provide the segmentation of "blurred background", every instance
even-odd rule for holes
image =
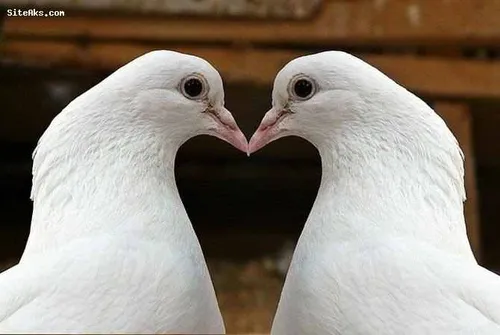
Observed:
[[[172,49],[204,57],[220,70],[226,85],[226,104],[247,136],[251,135],[270,106],[270,93],[274,76],[281,67],[295,57],[324,50],[337,49],[351,52],[372,64],[423,98],[444,118],[458,139],[466,155],[466,183],[468,196],[466,215],[469,236],[479,262],[493,271],[500,270],[499,218],[500,180],[500,0],[102,0],[1,0],[0,53],[0,271],[16,264],[23,250],[29,232],[32,204],[29,198],[31,183],[31,155],[38,139],[55,115],[77,96],[135,57],[155,49]],[[273,143],[250,158],[214,138],[200,137],[191,140],[181,148],[176,161],[176,175],[180,193],[206,255],[229,333],[268,332],[290,256],[316,195],[321,173],[319,155],[311,144],[296,138],[287,138]],[[11,9],[43,9],[48,16],[34,17],[13,16]]]

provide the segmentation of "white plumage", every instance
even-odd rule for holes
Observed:
[[[11,333],[224,333],[224,327],[213,287],[200,246],[177,191],[174,173],[174,161],[177,150],[188,138],[201,134],[216,135],[245,151],[246,141],[229,112],[223,107],[224,96],[221,78],[212,66],[201,58],[168,51],[154,51],[134,60],[70,103],[53,121],[41,138],[34,155],[32,199],[34,206],[30,236],[20,263],[0,275],[0,331]]]
[[[500,334],[500,278],[477,264],[467,239],[462,205],[465,199],[463,157],[456,140],[441,118],[425,103],[376,69],[351,55],[340,52],[327,52],[295,59],[284,67],[276,77],[273,93],[273,106],[250,141],[249,154],[278,138],[289,135],[301,136],[316,146],[322,159],[322,179],[316,200],[298,242],[282,293],[272,329],[273,335],[314,334]]]

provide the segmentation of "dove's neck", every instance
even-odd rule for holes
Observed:
[[[35,157],[32,195],[34,206],[31,230],[25,254],[35,254],[56,248],[75,239],[92,238],[108,234],[118,242],[129,238],[149,240],[167,244],[184,252],[198,252],[199,244],[184,208],[177,190],[174,173],[174,164],[176,152],[181,143],[168,142],[168,138],[155,138],[154,134],[140,137],[135,135],[141,131],[130,131],[128,136],[121,135],[123,140],[112,139],[108,142],[102,139],[98,141],[64,138],[57,139],[57,134],[49,133],[42,138]]]
[[[353,241],[362,243],[377,236],[400,237],[412,238],[469,258],[473,258],[467,238],[463,213],[463,168],[460,152],[452,135],[448,143],[443,138],[441,147],[434,152],[419,152],[418,148],[426,147],[425,139],[411,138],[407,144],[397,141],[393,146],[385,135],[380,141],[376,137],[365,136],[368,142],[364,143],[360,136],[362,130],[358,129],[351,133],[347,130],[335,138],[324,142],[329,144],[317,145],[322,159],[322,180],[316,200],[301,239],[313,243],[331,243]]]

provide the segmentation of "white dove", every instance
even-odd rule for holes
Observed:
[[[322,178],[317,197],[297,245],[284,286],[272,329],[273,335],[314,334],[500,334],[500,278],[477,264],[467,239],[462,205],[465,199],[463,157],[456,140],[441,118],[420,99],[365,62],[343,52],[325,52],[293,60],[280,71],[274,82],[273,105],[250,141],[249,153],[254,152],[268,143],[284,136],[293,135],[305,138],[318,149],[322,162]]]
[[[71,102],[52,122],[41,138],[34,153],[32,198],[34,205],[30,235],[20,263],[0,275],[0,332],[12,333],[225,333],[224,325],[201,248],[177,191],[174,174],[174,158],[179,147],[191,137],[202,134],[217,136],[246,152],[247,143],[229,111],[224,108],[223,84],[218,72],[206,61],[197,57],[169,51],[154,51],[135,59]]]

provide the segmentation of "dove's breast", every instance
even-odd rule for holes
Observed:
[[[469,273],[480,270],[476,264],[439,250],[429,245],[410,239],[385,237],[364,242],[334,243],[312,249],[298,246],[288,274],[273,326],[272,334],[398,334],[487,334],[492,331],[500,332],[500,327],[479,310],[465,301],[461,294],[470,288],[464,286],[465,280],[461,278],[465,267]]]
[[[135,332],[145,333],[170,332],[182,333],[211,332],[218,333],[223,332],[223,324],[217,304],[213,287],[201,252],[174,250],[165,244],[135,239],[120,239],[115,236],[103,236],[93,239],[81,239],[52,252],[28,259],[10,271],[10,276],[17,276],[21,282],[16,288],[23,291],[23,286],[29,286],[33,292],[30,301],[20,306],[15,312],[0,323],[0,329],[11,330],[18,332],[75,332],[82,333]]]

